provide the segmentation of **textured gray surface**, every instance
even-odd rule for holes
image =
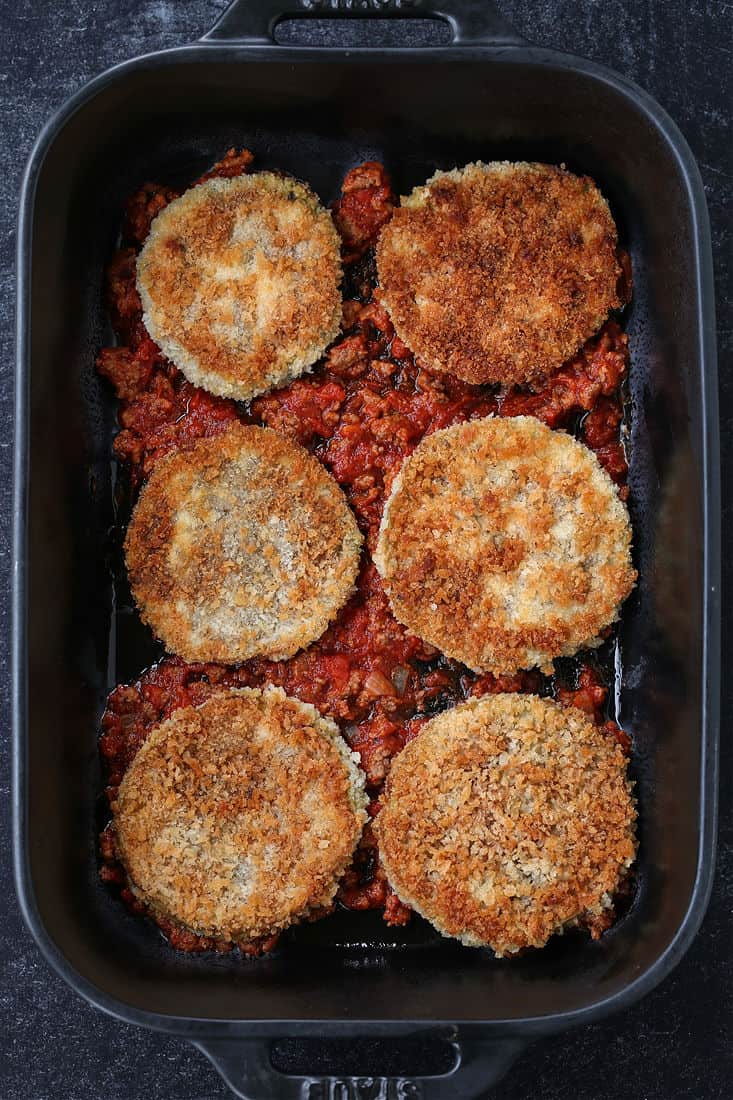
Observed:
[[[724,684],[724,771],[719,868],[710,910],[695,944],[674,974],[643,1002],[620,1016],[534,1046],[495,1092],[503,1100],[566,1100],[678,1100],[717,1100],[730,1095],[732,994],[733,825],[728,717],[733,710],[733,684],[729,676]],[[730,298],[731,151],[731,5],[688,0],[503,0],[499,5],[518,31],[534,41],[588,55],[629,75],[658,99],[678,122],[700,162],[712,220],[718,292],[725,529],[731,531],[732,510],[728,476],[733,469],[733,378]],[[0,1040],[0,1100],[214,1100],[228,1095],[215,1073],[195,1051],[180,1042],[122,1025],[93,1011],[49,971],[22,925],[11,887],[8,805],[8,612],[5,598],[0,604],[0,655],[2,771],[0,825],[0,935],[2,1036]],[[190,41],[210,27],[224,6],[223,0],[107,0],[22,4],[1,0],[2,33],[0,37],[3,123],[0,222],[1,232],[0,467],[0,587],[4,595],[9,588],[9,536],[12,417],[12,340],[14,223],[20,175],[35,135],[50,112],[88,79],[112,64],[142,53]],[[341,42],[420,43],[437,33],[420,24],[379,26],[319,24],[282,28],[281,41]],[[733,616],[729,610],[724,623],[724,670],[729,665]],[[728,592],[733,554],[729,545],[724,553],[724,594]]]

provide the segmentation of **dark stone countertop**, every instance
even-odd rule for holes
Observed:
[[[654,993],[621,1015],[534,1045],[492,1094],[504,1100],[610,1100],[621,1095],[627,1100],[718,1100],[731,1095],[733,990],[733,813],[728,717],[733,709],[733,678],[725,675],[731,654],[733,612],[728,604],[723,628],[723,783],[718,871],[710,908],[697,939],[679,967]],[[733,469],[733,365],[731,361],[731,132],[731,5],[705,0],[501,0],[500,7],[518,30],[533,41],[589,56],[625,73],[648,90],[676,119],[700,163],[711,215],[717,278],[723,454],[724,530],[730,538],[731,498],[728,476]],[[213,1100],[229,1095],[211,1066],[184,1042],[121,1024],[91,1009],[49,970],[24,927],[13,895],[8,797],[8,738],[9,616],[6,598],[0,607],[0,651],[2,780],[0,937],[2,1032],[0,1043],[0,1100]],[[0,588],[5,595],[9,587],[9,533],[12,435],[13,245],[19,180],[33,141],[49,113],[91,77],[115,63],[149,51],[190,42],[213,24],[225,0],[71,0],[22,4],[3,0],[0,74],[3,90],[1,200],[2,353],[0,357]],[[367,33],[375,44],[424,41],[430,31],[413,22],[399,27],[313,25],[286,33],[288,41],[362,42]],[[732,545],[724,547],[724,594],[731,579]]]

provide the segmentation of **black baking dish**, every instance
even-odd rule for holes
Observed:
[[[186,1036],[202,1047],[241,1097],[328,1095],[334,1081],[285,1076],[270,1068],[268,1043],[287,1036],[440,1036],[456,1043],[456,1063],[444,1076],[383,1081],[381,1096],[479,1096],[530,1038],[596,1018],[640,998],[669,972],[689,944],[707,906],[714,856],[719,700],[719,522],[717,394],[710,244],[702,184],[690,151],[671,120],[643,91],[596,64],[522,43],[489,4],[473,0],[352,5],[386,14],[439,15],[452,24],[454,43],[440,48],[329,50],[275,46],[271,31],[287,0],[235,2],[205,41],[125,63],[93,81],[58,111],[37,142],[25,176],[20,223],[14,577],[15,858],[18,890],[27,922],[49,962],[89,1001],[128,1021]],[[306,178],[326,201],[334,197],[345,170],[364,158],[384,159],[402,193],[436,170],[480,158],[561,161],[594,177],[609,198],[633,261],[636,293],[627,324],[631,349],[631,502],[640,585],[625,611],[620,635],[616,700],[619,719],[632,734],[642,823],[638,894],[627,916],[598,942],[569,936],[519,960],[505,961],[415,932],[390,931],[374,913],[347,925],[336,917],[295,932],[275,955],[257,960],[177,956],[150,925],[133,918],[97,882],[98,723],[107,690],[140,669],[124,667],[106,557],[115,477],[110,458],[115,408],[93,368],[95,351],[107,341],[100,288],[125,196],[145,179],[188,180],[232,143],[253,149],[258,167],[276,167]],[[299,15],[339,6],[303,0]]]

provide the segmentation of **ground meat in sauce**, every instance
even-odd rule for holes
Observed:
[[[118,345],[100,350],[96,367],[113,385],[120,403],[115,455],[125,465],[134,492],[161,456],[202,436],[214,436],[235,419],[270,426],[311,450],[341,484],[372,550],[376,539],[384,501],[402,461],[428,432],[477,416],[532,414],[552,427],[573,430],[595,452],[625,499],[627,467],[621,436],[623,412],[621,385],[628,367],[627,337],[612,320],[554,375],[535,388],[474,386],[424,368],[397,336],[377,298],[373,248],[379,231],[391,215],[395,200],[384,166],[370,161],[349,172],[334,210],[346,267],[343,334],[312,373],[245,406],[209,394],[187,382],[146,334],[135,284],[135,258],[157,214],[178,192],[147,182],[125,207],[121,246],[108,268],[107,296]],[[108,770],[108,796],[112,798],[130,761],[153,727],[178,707],[200,703],[219,687],[276,684],[337,720],[350,746],[360,752],[371,796],[370,813],[374,817],[391,759],[431,716],[469,696],[500,691],[538,691],[585,710],[629,751],[629,737],[605,718],[607,691],[594,664],[578,661],[571,683],[530,671],[511,677],[477,676],[413,636],[392,617],[378,574],[366,553],[354,596],[317,643],[286,661],[251,660],[238,667],[187,663],[171,656],[144,672],[134,684],[118,686],[108,698],[99,746]],[[381,909],[388,925],[403,925],[411,916],[386,883],[372,830],[367,825],[353,862],[339,886],[338,903],[351,910]],[[114,837],[108,826],[101,838],[102,879],[119,885],[124,899],[137,913],[146,911],[130,890],[114,852]],[[172,945],[183,951],[227,950],[232,946],[200,936],[156,918]],[[248,171],[253,155],[233,149],[200,180]],[[614,920],[612,911],[585,924],[595,938]],[[275,938],[240,946],[246,954],[259,954],[274,947]],[[630,295],[630,267],[624,254],[623,300]]]

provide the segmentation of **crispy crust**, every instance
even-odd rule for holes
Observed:
[[[366,819],[363,775],[332,720],[321,717],[314,707],[286,696],[282,689],[270,687],[264,690],[244,689],[217,693],[199,707],[180,708],[149,735],[126,773],[113,806],[116,850],[126,869],[134,892],[155,912],[197,933],[242,943],[273,934],[331,902],[339,879],[348,865]]]
[[[439,172],[405,198],[382,233],[376,250],[381,296],[400,338],[432,369],[449,372],[471,383],[520,383],[535,380],[562,366],[600,327],[611,309],[621,306],[616,287],[621,271],[617,256],[617,231],[607,203],[589,177],[579,177],[555,166],[517,162],[476,163],[450,172]]]
[[[535,666],[548,668],[553,658],[600,644],[599,632],[618,618],[619,608],[637,580],[630,558],[631,532],[628,514],[611,481],[592,452],[563,432],[553,431],[531,417],[485,418],[456,425],[427,436],[402,466],[385,507],[374,560],[384,581],[394,615],[414,633],[475,670],[503,674]]]
[[[125,550],[130,584],[142,618],[173,652],[190,661],[238,662],[259,654],[278,659],[290,656],[319,637],[352,592],[359,562],[361,535],[340,489],[320,463],[300,447],[268,429],[238,424],[217,437],[197,440],[190,449],[176,452],[158,461],[140,495],[127,532]]]
[[[456,937],[469,946],[490,946],[500,958],[529,946],[542,947],[551,935],[573,925],[583,915],[596,915],[608,907],[624,873],[636,857],[635,808],[623,753],[617,742],[592,723],[581,711],[530,695],[502,694],[471,700],[432,719],[394,761],[386,785],[382,808],[374,823],[382,862],[397,897],[429,920],[443,935]]]
[[[248,399],[273,387],[285,384],[309,369],[339,332],[341,312],[341,281],[340,241],[330,216],[309,187],[290,178],[264,172],[227,179],[214,178],[188,190],[155,217],[148,239],[137,260],[137,285],[143,305],[145,327],[164,352],[190,381],[220,396]]]

